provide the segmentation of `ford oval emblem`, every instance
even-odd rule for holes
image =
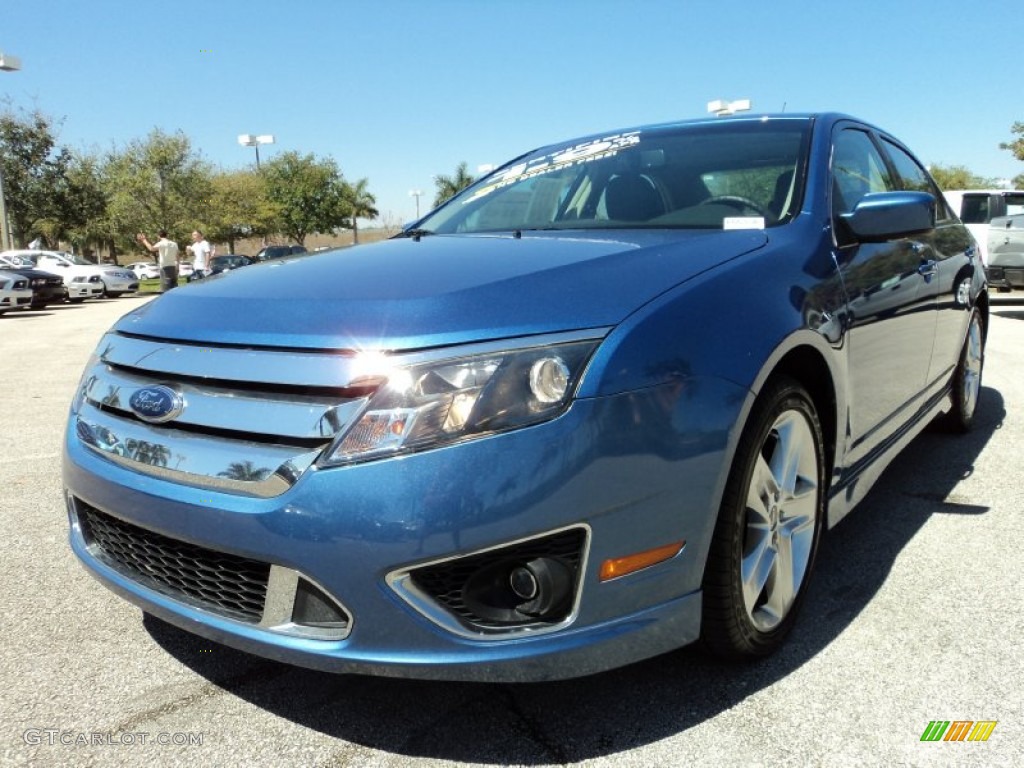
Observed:
[[[184,406],[183,398],[179,393],[169,387],[161,385],[143,387],[135,391],[130,398],[129,407],[139,418],[152,423],[160,423],[169,421],[180,415]]]

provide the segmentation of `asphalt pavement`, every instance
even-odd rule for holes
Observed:
[[[60,475],[60,440],[74,386],[100,335],[120,314],[150,298],[127,296],[0,317],[0,682],[0,764],[51,766],[381,766],[498,765],[679,766],[1024,765],[1024,660],[1022,656],[1024,561],[1022,449],[1024,441],[1024,301],[1000,300],[993,312],[977,429],[962,438],[928,430],[897,459],[859,508],[826,536],[800,622],[782,653],[752,665],[725,665],[690,649],[580,680],[530,685],[452,684],[328,675],[285,666],[211,644],[146,616],[90,578],[69,550]],[[932,721],[995,721],[987,741],[920,741]]]

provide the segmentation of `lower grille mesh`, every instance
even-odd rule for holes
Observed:
[[[269,564],[214,551],[176,540],[118,520],[76,499],[75,506],[84,538],[94,555],[126,577],[168,596],[223,616],[251,623],[258,623],[262,618],[270,569]]]

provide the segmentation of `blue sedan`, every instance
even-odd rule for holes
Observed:
[[[572,677],[622,665],[696,642],[731,659],[757,657],[775,651],[794,628],[823,534],[856,506],[895,455],[936,418],[955,433],[970,430],[979,396],[989,304],[978,248],[913,153],[887,132],[844,115],[730,117],[605,132],[529,152],[492,172],[388,242],[252,266],[225,280],[201,281],[164,295],[124,316],[104,337],[83,376],[66,429],[63,466],[73,548],[92,575],[143,610],[207,638],[272,658],[321,670],[425,678],[521,681]]]

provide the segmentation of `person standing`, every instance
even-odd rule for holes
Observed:
[[[192,264],[193,268],[189,281],[200,279],[206,276],[211,266],[211,260],[215,253],[214,249],[206,239],[201,231],[197,229],[191,233],[193,243],[186,246],[186,250],[192,254],[193,258]]]
[[[158,233],[160,239],[152,245],[143,233],[137,233],[136,240],[152,253],[157,253],[161,277],[161,292],[165,292],[177,286],[178,274],[178,257],[179,251],[177,243],[168,239],[166,230],[161,229]]]

